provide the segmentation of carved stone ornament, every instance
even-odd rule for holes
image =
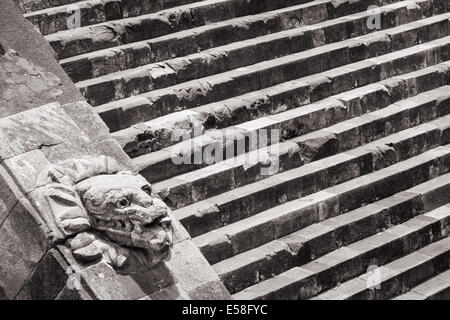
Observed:
[[[52,215],[45,220],[54,231],[55,241],[67,241],[76,259],[84,264],[104,261],[111,265],[118,273],[129,274],[142,272],[152,268],[169,257],[172,244],[172,228],[169,208],[160,199],[153,197],[151,187],[145,178],[128,171],[121,171],[114,159],[102,156],[66,160],[50,167],[39,175],[37,183],[43,186],[43,196]]]

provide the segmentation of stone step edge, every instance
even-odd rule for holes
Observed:
[[[427,61],[426,52],[438,53],[440,47],[450,44],[450,35],[442,38],[409,48],[328,70],[318,74],[307,75],[298,79],[286,81],[275,85],[269,85],[259,90],[246,92],[247,95],[260,96],[269,100],[270,92],[274,93],[282,88],[291,87],[302,88],[304,96],[299,104],[308,104],[349,90],[386,79],[388,75],[384,74],[393,62],[402,63],[407,57],[414,58],[420,57],[427,66],[435,65],[443,61],[443,57],[439,56],[435,61]],[[163,89],[97,106],[95,109],[108,125],[112,121],[118,122],[112,119],[120,115],[124,116],[138,113],[141,120],[143,111],[163,107],[165,99],[172,99],[179,100],[171,88]],[[153,149],[161,148],[150,143],[149,150],[145,148],[134,150],[137,144],[131,137],[144,135],[140,132],[148,127],[144,124],[129,127],[133,120],[129,119],[126,123],[118,124],[129,128],[111,133],[133,158]],[[204,112],[199,116],[193,107],[184,109],[181,118],[186,114],[190,116],[184,118],[197,128],[204,127],[206,122],[215,119],[219,121],[226,121],[233,113],[229,110],[207,110],[208,106],[214,105],[214,100],[200,106],[204,106]],[[234,101],[242,103],[242,99],[246,94],[239,95],[225,99],[218,97],[212,99]],[[361,79],[361,73],[365,70],[371,72],[370,79]],[[241,80],[242,73],[235,78],[225,78],[235,84]],[[317,94],[318,87],[326,92],[319,97],[314,97],[315,91]],[[181,84],[186,87],[190,84],[196,85],[200,83],[196,80]],[[137,138],[140,144],[145,146],[148,141],[143,138]],[[216,90],[226,82],[220,84],[216,75],[211,78],[216,78]],[[402,74],[401,70],[392,71],[391,77]],[[235,105],[228,105],[239,112],[241,104]],[[146,135],[153,136],[159,131],[154,132],[150,130]],[[408,65],[403,68],[411,68],[415,71],[416,65]],[[168,144],[173,144],[173,141],[161,140]],[[167,114],[173,113],[171,110],[166,110]],[[176,118],[176,114],[168,117]],[[347,83],[353,79],[354,83]],[[211,79],[210,85],[215,83]],[[184,108],[182,105],[176,108]],[[240,128],[240,124],[234,127]],[[170,133],[162,132],[170,136]],[[160,139],[164,138],[161,133]],[[246,87],[245,91],[251,89]],[[343,79],[345,77],[352,79]],[[212,90],[212,86],[208,91]]]
[[[365,20],[374,14],[369,11],[337,18],[309,26],[304,26],[299,28],[282,31],[246,40],[240,41],[187,55],[188,56],[178,57],[172,59],[159,61],[129,69],[114,72],[114,73],[95,77],[77,82],[77,88],[82,89],[101,82],[118,80],[121,78],[128,78],[127,75],[132,75],[141,71],[150,70],[156,68],[168,69],[171,72],[176,72],[170,65],[174,63],[179,63],[181,59],[190,62],[194,61],[206,54],[211,54],[219,56],[223,55],[227,56],[232,51],[236,50],[236,47],[242,46],[241,50],[248,47],[255,46],[269,42],[277,43],[277,41],[284,40],[291,41],[292,36],[297,36],[302,33],[311,33],[318,32],[326,27],[333,27],[329,25],[333,22],[337,25],[347,23],[354,20],[356,21]],[[377,34],[381,32],[390,30],[393,33],[406,28],[398,28],[412,23],[420,21],[425,25],[429,19],[437,16],[423,18],[419,20],[411,21],[407,24],[376,31],[368,29],[363,31],[368,31],[369,33],[360,35],[353,38],[347,38],[339,41],[347,41],[351,39],[365,41],[364,37],[373,34]],[[408,8],[411,4],[400,2],[401,6],[396,3],[387,5],[379,8],[381,16],[403,8]],[[305,50],[310,50],[334,43],[336,42],[327,42],[317,44],[319,45]],[[444,19],[450,17],[450,13],[437,15]],[[246,65],[238,65],[228,70],[248,66]],[[299,52],[297,51],[282,55],[287,56]],[[266,60],[277,59],[282,56],[277,56]],[[179,83],[188,81],[193,79],[180,81]],[[403,30],[408,33],[411,30]],[[306,49],[297,48],[302,51]],[[257,61],[251,64],[262,62]],[[208,74],[201,77],[212,75]],[[170,82],[173,85],[178,84]]]
[[[448,173],[406,190],[402,191],[391,196],[354,210],[314,224],[256,248],[232,257],[215,264],[213,266],[222,281],[229,289],[231,294],[243,290],[244,285],[249,287],[249,279],[253,279],[251,285],[258,283],[255,279],[262,278],[270,278],[291,268],[309,263],[333,251],[373,236],[388,229],[406,222],[419,215],[427,214],[439,207],[446,204],[450,199],[447,195],[450,188],[449,177]],[[444,197],[438,201],[433,201],[440,196]],[[278,262],[282,265],[279,267],[273,266]],[[443,223],[442,230],[447,227]],[[408,213],[401,213],[404,209]]]
[[[64,69],[70,74],[70,69],[73,68],[92,71],[94,61],[99,59],[101,60],[106,58],[116,60],[116,64],[124,64],[119,55],[123,54],[127,55],[135,49],[141,51],[148,47],[148,51],[152,47],[163,47],[165,48],[169,46],[170,41],[175,42],[182,43],[184,47],[193,41],[192,37],[196,38],[199,33],[213,30],[217,31],[223,29],[228,30],[235,24],[241,25],[242,23],[246,23],[250,24],[260,22],[264,23],[268,17],[268,12],[250,16],[237,18],[228,20],[229,24],[220,23],[216,23],[209,25],[190,29],[170,34],[147,40],[136,41],[132,43],[119,45],[115,47],[107,48],[85,53],[78,54],[71,57],[61,59],[60,62]],[[205,44],[199,39],[201,46],[198,42],[195,50],[191,47],[189,53],[194,53],[200,50],[210,49],[222,43],[219,42],[210,46]],[[310,6],[318,5],[320,7],[327,3],[331,3],[330,0],[314,0],[310,4],[306,3],[298,6],[306,10]],[[326,21],[326,17],[316,16],[308,16],[305,23],[309,25]],[[279,31],[288,30],[294,26],[281,27],[276,30],[269,31]],[[253,35],[250,35],[239,38],[241,41],[250,39]],[[157,59],[146,62],[148,63],[161,61]],[[184,38],[190,38],[185,44],[181,39],[187,40]],[[379,5],[383,6],[385,3],[380,0]],[[233,43],[225,41],[222,44]],[[336,13],[332,15],[343,16]],[[294,11],[299,9],[294,6]],[[177,56],[186,55],[184,53]],[[127,60],[132,59],[127,56]],[[389,0],[387,3],[393,2]],[[278,17],[278,13],[274,17]],[[332,5],[331,9],[335,8]],[[417,0],[418,2],[423,0]]]
[[[204,15],[203,9],[219,10],[217,5],[227,6],[231,6],[239,1],[244,3],[244,0],[222,0],[218,3],[217,0],[203,0],[205,1],[196,2],[176,8],[171,8],[155,13],[144,14],[137,17],[131,17],[118,20],[108,21],[100,23],[69,30],[62,31],[44,36],[57,53],[60,59],[72,57],[77,55],[102,49],[110,48],[127,43],[131,43],[158,37],[174,33],[174,24],[170,20],[172,15],[179,16],[183,13],[192,15],[194,9],[198,15]],[[143,23],[158,25],[159,31],[155,29],[155,33],[148,38],[131,37],[133,39],[127,39],[125,43],[117,43],[117,39],[124,35],[124,26],[140,25]],[[114,41],[104,39],[105,41],[100,44],[99,39],[93,36],[96,32],[103,32],[105,29],[114,30]],[[89,46],[85,46],[83,50],[73,54],[64,49],[69,45],[79,44],[85,42],[92,44]],[[209,18],[205,23],[212,23],[226,21],[239,16],[222,17],[217,20]],[[185,26],[177,31],[189,30],[195,27],[200,27],[206,24],[195,25],[188,27]],[[259,8],[254,12],[244,12],[242,16],[262,13]],[[296,5],[303,5],[311,0],[294,0],[300,3]],[[281,10],[285,8],[278,8],[270,11]],[[315,1],[326,1],[324,0],[314,0]],[[245,1],[249,6],[250,2]],[[181,12],[179,8],[182,8]]]
[[[397,225],[392,228],[373,236],[364,239],[354,243],[346,247],[342,247],[318,259],[300,267],[296,267],[267,280],[259,283],[244,290],[232,295],[233,299],[241,300],[274,298],[276,290],[281,291],[284,289],[292,289],[286,287],[291,286],[295,288],[299,299],[307,299],[312,298],[334,287],[340,282],[351,281],[365,272],[368,267],[370,267],[370,262],[366,262],[367,266],[362,266],[359,262],[357,267],[359,268],[350,279],[344,279],[351,277],[347,275],[334,284],[333,283],[325,284],[321,282],[317,283],[318,279],[321,275],[329,270],[326,265],[322,265],[319,261],[324,261],[328,258],[335,260],[338,266],[347,263],[352,260],[344,258],[339,258],[338,252],[343,252],[347,251],[351,256],[358,257],[366,255],[371,252],[381,248],[376,245],[380,242],[374,239],[378,238],[382,238],[382,235],[388,235],[388,242],[382,242],[381,247],[386,245],[395,241],[401,241],[408,237],[414,236],[415,233],[423,228],[417,230],[417,226],[412,226],[402,231],[402,225]],[[412,252],[405,252],[405,244],[403,241],[402,256],[397,256],[393,255],[382,264],[385,265],[408,255],[436,245],[439,241],[445,241],[446,244],[450,243],[450,239],[445,237],[449,234],[444,234],[438,239],[431,239],[431,244],[419,243],[419,249]],[[428,228],[436,224],[441,225],[442,221],[438,218],[430,218],[428,213],[427,218],[422,218],[418,215],[415,219],[422,220],[423,224],[428,223],[424,228]],[[268,290],[269,284],[273,284],[273,289]],[[264,289],[259,293],[258,289]],[[447,245],[448,249],[450,251],[450,246]],[[372,244],[368,243],[373,240]],[[432,242],[437,240],[438,242]]]
[[[258,163],[252,158],[276,152],[281,149],[282,154],[289,153],[292,155],[298,151],[300,151],[299,146],[306,141],[334,135],[337,145],[336,152],[343,152],[358,148],[389,136],[372,137],[376,140],[369,141],[363,140],[357,145],[349,147],[342,143],[340,135],[347,131],[351,131],[374,122],[375,121],[383,121],[388,122],[399,113],[413,110],[413,106],[404,107],[411,103],[416,103],[416,107],[422,107],[434,101],[440,102],[450,98],[443,93],[447,88],[450,93],[450,86],[444,86],[437,89],[426,91],[415,96],[392,104],[382,109],[377,109],[358,117],[343,121],[325,128],[317,130],[307,134],[266,147],[260,148],[238,156],[233,158],[227,159],[195,171],[182,174],[176,177],[158,182],[154,184],[154,189],[160,191],[172,189],[188,183],[194,183],[198,180],[203,180],[211,172],[217,173],[222,171],[213,170],[217,167],[225,171],[229,170],[238,166],[246,165],[248,166],[253,163]],[[396,128],[393,134],[431,122],[432,125],[439,120],[432,118],[424,118],[420,124],[414,124],[409,127]],[[446,116],[445,111],[436,114],[437,118]],[[302,161],[305,165],[314,161],[314,159],[307,159],[310,161]],[[301,150],[300,155],[305,160],[306,154],[301,155],[306,150]],[[336,154],[329,152],[329,156]],[[361,130],[357,131],[362,134]],[[421,101],[423,97],[425,101]]]
[[[285,176],[291,173],[300,172],[309,172],[313,168],[317,168],[322,169],[321,163],[329,162],[332,157],[340,158],[340,152],[351,152],[357,154],[358,150],[350,151],[353,147],[367,149],[363,147],[373,141],[363,141],[361,136],[357,142],[356,140],[356,145],[348,146],[343,145],[342,139],[346,139],[346,134],[340,134],[339,131],[349,132],[348,135],[352,134],[352,128],[358,128],[358,135],[360,131],[359,127],[363,126],[365,122],[370,123],[379,120],[387,122],[391,118],[398,114],[404,114],[403,118],[407,117],[406,114],[420,109],[428,107],[429,103],[435,103],[438,107],[441,99],[447,101],[450,97],[443,93],[447,88],[450,93],[450,87],[443,87],[426,92],[418,96],[405,100],[403,104],[394,104],[386,108],[376,111],[361,119],[366,121],[350,120],[350,123],[343,122],[334,126],[322,130],[316,131],[317,134],[309,138],[310,134],[305,136],[304,140],[291,140],[301,147],[300,153],[307,150],[301,145],[309,140],[320,139],[322,134],[325,138],[330,137],[335,140],[336,144],[334,151],[329,153],[330,157],[311,162],[307,162],[302,166],[282,172],[273,172],[275,175],[268,171],[269,176],[254,182],[266,184],[265,180],[270,181],[274,177]],[[192,177],[192,172],[187,174],[155,184],[155,188],[161,195],[163,199],[170,200],[169,194],[172,189],[176,190],[176,186],[191,186],[194,180],[186,181],[185,177]],[[445,116],[448,111],[437,109],[431,113],[431,118],[423,117],[418,119],[419,123],[411,123],[405,124],[405,127],[398,128],[397,132],[411,128],[416,127],[420,124],[424,124],[436,120],[440,123],[438,119],[441,116]],[[207,173],[214,169],[214,165],[201,170]],[[446,128],[439,127],[440,135],[444,135]],[[203,177],[204,174],[200,175],[198,171],[194,171],[194,176]],[[189,206],[190,204],[182,206],[176,206],[176,209],[182,209]],[[229,191],[234,193],[237,188],[246,188],[247,184]],[[384,115],[383,112],[392,111],[392,114]],[[274,153],[277,150],[269,148],[270,152]],[[389,136],[374,137],[381,139]],[[376,112],[381,113],[376,119]],[[272,148],[279,146],[279,144],[274,144]],[[419,100],[425,97],[425,102]],[[202,201],[208,201],[208,199],[202,199]],[[401,113],[394,113],[398,110]],[[219,167],[223,162],[218,163]],[[245,156],[240,158],[245,160]],[[294,174],[293,179],[297,179]],[[224,169],[228,169],[225,165]]]
[[[390,78],[373,84],[351,90],[312,104],[282,112],[270,117],[277,121],[278,117],[280,122],[285,119],[291,119],[293,113],[299,112],[306,115],[309,113],[319,112],[330,108],[337,110],[341,104],[350,110],[352,98],[350,97],[357,96],[360,101],[361,91],[366,91],[362,97],[368,96],[380,90],[385,90],[390,96],[389,101],[386,105],[390,102],[394,103],[407,98],[414,96],[414,93],[408,93],[405,98],[402,93],[401,97],[397,97],[390,93],[396,86],[400,87],[400,84],[404,82],[408,79],[414,79],[414,83],[426,71],[431,73],[448,72],[450,69],[450,62],[436,65],[420,70],[405,74],[399,77]],[[214,142],[214,139],[205,139],[209,137],[204,135],[201,139],[194,138],[178,144],[147,154],[132,159],[134,166],[151,181],[154,178],[145,173],[147,172],[151,175],[152,170],[148,170],[160,163],[172,162],[171,160],[174,154],[178,154],[182,151],[183,154],[187,152],[193,153],[199,150],[203,151],[206,147]],[[185,173],[183,173],[168,176],[164,179],[157,179],[158,182],[164,181]],[[359,112],[352,111],[352,117],[365,114],[364,111]],[[313,127],[318,130],[323,129],[322,126]],[[394,85],[392,81],[396,79],[398,79]],[[368,108],[365,112],[371,111]],[[417,94],[423,92],[419,90]],[[191,172],[192,168],[186,172]],[[193,150],[190,146],[194,146]],[[308,134],[308,131],[303,134]],[[261,126],[262,129],[266,127]],[[290,138],[288,141],[294,139]]]
[[[239,234],[251,229],[255,230],[263,222],[259,221],[257,224],[251,223],[252,217],[245,219],[206,233],[196,237],[194,240],[202,252],[210,263],[218,263],[217,259],[212,259],[214,252],[213,250],[219,250],[222,260],[226,259],[239,254],[243,253],[241,245],[235,245],[233,239]],[[372,146],[368,146],[365,148],[361,147],[361,151],[366,151],[375,153],[378,150],[383,150],[387,145],[381,142],[379,143],[372,143]],[[243,250],[250,250],[254,248],[253,244],[252,247],[245,246]],[[265,212],[262,212],[254,216],[253,216],[255,220],[258,215],[263,216]],[[262,238],[266,241],[268,239],[266,233]],[[396,155],[397,153],[396,146],[392,146]],[[421,135],[428,134],[429,130],[424,133],[418,133]],[[430,129],[426,123],[423,128]],[[373,172],[380,170],[373,167]],[[437,146],[430,145],[430,149]],[[276,241],[276,238],[268,240],[272,241]],[[240,228],[237,226],[245,226],[245,228]],[[238,238],[239,239],[243,238],[242,234]],[[400,146],[404,140],[398,143]],[[447,116],[448,120],[450,120],[450,116]],[[356,151],[352,154],[357,154],[357,149]],[[228,234],[227,230],[232,230]],[[257,244],[261,245],[260,240]],[[379,140],[385,140],[384,138]],[[427,152],[429,149],[425,149]],[[419,154],[414,154],[415,156]]]
[[[259,183],[254,183],[196,203],[174,211],[174,215],[178,218],[192,236],[195,237],[218,228],[256,215],[262,212],[269,212],[263,207],[269,203],[273,206],[279,205],[276,210],[280,216],[280,209],[287,208],[300,201],[304,206],[309,207],[308,199],[314,199],[320,195],[322,201],[328,200],[332,203],[339,201],[339,212],[344,212],[352,210],[362,205],[361,203],[371,203],[382,197],[387,197],[403,186],[393,184],[390,189],[377,190],[377,195],[374,190],[370,190],[353,199],[351,195],[355,196],[351,191],[377,187],[379,189],[385,179],[393,179],[397,175],[404,176],[409,171],[419,170],[421,166],[429,166],[438,158],[446,158],[450,145],[438,147],[380,170],[366,174],[348,181],[329,187],[325,185],[319,190],[315,185],[305,189],[297,190],[290,189],[290,193],[284,196],[272,194],[276,191],[281,192],[287,185],[286,181],[298,181],[302,179],[306,182],[312,179],[316,175],[307,173],[292,180],[289,171],[271,177]],[[336,213],[333,206],[328,206],[316,213],[324,217],[330,217]],[[258,194],[271,193],[273,198],[269,198],[256,204],[252,202]],[[438,165],[440,174],[447,170],[439,161]],[[256,206],[251,208],[240,206],[249,201]],[[407,181],[411,184],[421,183],[420,179],[424,178],[421,174],[418,181]],[[295,210],[290,215],[300,214],[304,211]],[[279,237],[283,231],[277,231]],[[426,175],[436,174],[434,172],[430,172]],[[294,195],[298,195],[301,199],[297,199]]]
[[[61,31],[68,30],[67,18],[70,14],[74,14],[75,9],[79,10],[81,23],[80,27],[88,26],[99,23],[133,17],[137,17],[144,14],[156,13],[160,11],[185,5],[191,3],[206,0],[178,0],[178,4],[169,3],[169,7],[164,7],[165,2],[161,1],[150,6],[144,4],[153,0],[142,0],[138,3],[121,0],[75,0],[74,2],[30,12],[24,14],[24,17],[37,27],[43,35],[49,35]],[[92,10],[96,10],[95,20],[88,14]],[[81,21],[84,16],[89,16],[87,21]],[[56,25],[51,28],[47,25]],[[138,10],[136,5],[140,5]],[[129,10],[124,12],[124,8]],[[112,12],[108,12],[108,8]],[[101,13],[100,17],[98,13]]]
[[[437,295],[438,297],[443,294],[446,296],[450,296],[450,269],[433,277],[412,288],[408,291],[392,299],[393,300],[434,300]],[[438,298],[439,300],[442,298]]]
[[[437,268],[426,268],[426,275],[421,274],[420,266],[424,263],[431,263],[437,257],[426,253],[427,246],[389,263],[367,272],[353,279],[347,281],[317,296],[316,299],[323,299],[328,300],[331,296],[335,300],[344,300],[355,299],[359,300],[376,299],[387,299],[398,293],[402,294],[409,287],[418,285],[418,283],[425,281],[442,271]],[[447,232],[442,239],[429,245],[430,246],[437,246],[443,243],[447,245],[447,249],[441,248],[443,254],[447,255],[447,260],[450,253],[450,239]],[[411,278],[408,274],[412,272],[419,275],[418,279],[415,279],[408,283],[403,283],[402,278],[406,277],[409,281]],[[449,213],[450,209],[448,206],[437,209],[444,209]],[[392,290],[396,287],[398,288],[393,293]],[[398,271],[399,267],[404,269]],[[447,268],[450,266],[447,261]],[[444,220],[440,220],[442,224]],[[394,287],[390,286],[394,283]],[[413,257],[417,259],[410,259]]]

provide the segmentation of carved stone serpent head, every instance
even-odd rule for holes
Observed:
[[[169,209],[161,200],[153,196],[151,187],[145,178],[127,171],[121,172],[114,160],[104,157],[78,159],[66,161],[50,168],[41,177],[46,185],[46,197],[53,212],[53,222],[63,239],[72,238],[70,242],[75,256],[88,261],[98,257],[109,263],[121,273],[131,273],[140,272],[153,267],[170,256],[170,250],[172,242],[172,230]]]

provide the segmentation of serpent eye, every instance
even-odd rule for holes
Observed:
[[[123,198],[119,200],[116,204],[117,208],[121,209],[124,208],[128,207],[130,205],[130,201],[126,198]]]
[[[151,196],[152,192],[152,189],[150,185],[146,185],[141,188],[141,189],[149,195]]]

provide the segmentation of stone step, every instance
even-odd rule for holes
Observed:
[[[39,29],[42,34],[46,35],[58,32],[114,20],[137,16],[160,11],[165,9],[207,0],[172,0],[166,1],[144,0],[89,0],[81,1],[77,0],[65,5],[58,6],[54,6],[40,10],[27,13],[24,16]],[[71,16],[73,20],[69,20]]]
[[[395,94],[389,94],[387,90],[393,91],[392,87],[404,86],[403,77],[398,77],[393,81],[386,81],[380,85],[373,85],[357,90],[358,94],[373,95],[383,99],[372,101],[374,103],[365,105],[365,110],[360,110],[360,104],[355,110],[348,102],[348,94],[341,94],[329,99],[300,108],[288,109],[288,111],[278,110],[280,113],[267,111],[262,105],[255,105],[251,117],[241,116],[234,116],[229,127],[217,130],[213,129],[205,131],[205,122],[200,121],[208,117],[205,113],[195,113],[190,110],[185,111],[183,115],[179,113],[163,117],[147,123],[138,125],[113,133],[113,136],[130,156],[135,157],[152,150],[169,149],[171,145],[176,150],[181,137],[184,142],[192,136],[197,136],[203,133],[205,137],[201,143],[208,146],[208,140],[215,141],[217,136],[232,139],[242,139],[251,134],[256,134],[262,130],[276,129],[280,131],[280,138],[284,140],[308,133],[366,113],[386,107],[386,102],[396,103]],[[420,74],[420,78],[436,77],[426,85],[431,89],[447,84],[446,76],[449,72],[449,64],[445,63]],[[410,93],[406,93],[401,98],[407,98]],[[242,105],[247,106],[246,102],[240,101]],[[238,133],[242,137],[235,137]],[[390,87],[386,88],[387,83]]]
[[[392,270],[387,267],[379,269],[386,271],[385,277],[396,273],[406,285],[423,278],[419,274],[438,273],[448,268],[450,253],[450,238],[446,238],[448,230],[441,228],[449,222],[449,214],[434,217],[432,211],[428,214],[420,215],[392,228],[335,250],[313,261],[291,269],[234,294],[233,298],[238,300],[291,299],[306,299],[311,298],[339,284],[359,276],[364,275],[360,278],[357,278],[355,286],[366,289],[371,282],[369,278],[371,274],[363,274],[371,270],[376,266],[381,266],[391,263]],[[385,287],[382,291],[385,295],[389,291]],[[409,272],[410,267],[414,269],[413,276]],[[346,290],[346,286],[341,289]]]
[[[448,179],[450,175],[446,174],[422,184],[420,190],[414,189],[407,190],[376,202],[320,222],[313,224],[302,229],[243,253],[239,254],[215,264],[215,268],[222,280],[232,292],[237,292],[293,268],[304,264],[340,248],[374,235],[385,230],[390,227],[400,224],[416,216],[429,211],[449,200],[448,192],[450,185]],[[432,202],[437,195],[441,201]]]
[[[447,237],[437,242],[429,245],[399,259],[377,268],[375,268],[358,277],[348,281],[318,296],[316,299],[333,300],[385,300],[402,293],[422,282],[450,268],[450,238]],[[450,207],[443,207],[444,212],[439,218],[441,221],[448,220],[443,223],[448,223]],[[446,285],[448,290],[449,283],[441,281],[438,286],[435,278],[432,290],[439,290],[439,286]],[[423,235],[424,239],[428,235]]]
[[[332,100],[313,104],[284,112],[269,117],[269,124],[276,123],[275,127],[280,129],[283,140],[325,128],[338,122],[353,118],[385,107],[408,97],[449,84],[448,77],[450,65],[444,63],[400,76],[382,81],[376,84],[366,86],[334,96]],[[186,158],[195,159],[199,153],[201,158],[207,147],[214,143],[214,139],[208,140],[207,134],[170,147],[132,159],[135,166],[150,182],[156,182],[198,169],[208,165],[204,162],[199,163],[191,162],[179,163],[174,167],[174,161],[180,153],[187,154]],[[329,143],[327,139],[316,139],[310,141],[308,149],[302,153],[305,162],[309,162],[331,154],[327,151]],[[137,140],[134,145],[122,143],[120,136],[116,134],[115,137],[129,154],[135,154],[136,150],[144,149],[140,144],[150,140],[146,137],[140,136],[141,141]],[[167,134],[155,134],[152,141],[157,140],[159,144],[176,135],[171,131]],[[225,137],[227,132],[231,131],[227,140],[231,141],[235,140],[242,141],[241,136],[234,136],[232,128],[223,133]],[[258,130],[270,128],[261,120],[261,125],[255,127],[251,133],[255,134]],[[245,117],[236,117],[236,121],[245,121]],[[167,119],[163,120],[162,125],[171,122]],[[287,92],[294,98],[295,92]],[[286,101],[285,95],[278,100]],[[243,131],[235,129],[238,134]],[[177,127],[176,123],[172,126]]]
[[[340,213],[352,210],[366,203],[370,203],[430,179],[434,173],[426,170],[436,170],[445,171],[441,164],[436,164],[435,154],[439,154],[438,158],[445,159],[448,147],[440,147],[373,173],[360,172],[364,170],[372,170],[368,163],[362,169],[355,164],[352,171],[348,170],[342,176],[338,170],[341,166],[324,165],[321,170],[317,167],[324,161],[318,161],[302,167],[277,174],[268,178],[221,194],[174,211],[175,215],[193,237],[203,234],[266,211],[265,213],[252,219],[256,220],[266,216],[279,216],[278,222],[274,219],[275,226],[279,225],[284,218],[292,222],[290,226],[293,230],[296,224],[301,225],[306,222],[305,218],[298,220],[299,216],[308,214],[310,219],[317,217],[316,206],[311,208],[305,199],[316,199],[323,204],[336,202],[336,194],[340,195],[339,199]],[[342,158],[348,158],[347,162],[361,160],[350,154],[340,154]],[[320,215],[335,215],[334,208],[329,208],[330,213],[324,212]],[[280,228],[277,232],[278,236],[287,228]],[[372,159],[366,157],[365,161],[371,163]],[[298,210],[303,207],[310,208],[311,210]]]
[[[114,139],[130,157],[135,169],[147,178],[156,194],[167,204],[235,299],[439,299],[449,298],[450,239],[450,0],[55,0],[15,0],[23,9],[26,18],[40,30],[55,51],[65,71],[108,126]],[[378,17],[381,24],[373,28],[368,23]],[[373,4],[379,8],[368,11]]]
[[[96,94],[98,87],[105,88],[111,85],[114,89],[114,100],[200,78],[254,64],[323,45],[333,43],[374,32],[375,30],[368,28],[365,22],[373,15],[375,11],[369,11],[328,21],[314,25],[290,30],[235,43],[179,58],[172,59],[159,63],[155,63],[79,82],[77,86],[85,95],[87,99],[103,101]],[[413,38],[415,45],[424,41],[424,33],[429,40],[430,30],[437,30],[432,37],[436,38],[447,33],[450,14],[445,14],[436,19],[427,19],[405,27],[378,34],[393,37],[400,39],[404,37]],[[381,16],[382,26],[391,27],[386,21],[391,21],[392,16],[398,16],[403,18],[394,20],[394,26],[416,19],[420,19],[423,15],[419,6],[411,8],[411,4],[402,2],[377,9]],[[374,39],[356,38],[355,41],[362,42],[371,40],[371,46],[376,46]],[[353,59],[349,58],[351,63],[366,58],[359,56]],[[401,41],[402,48],[411,45],[411,40],[408,45]],[[358,44],[351,42],[352,48]],[[344,31],[335,33],[340,29]],[[111,101],[107,99],[103,103]],[[362,24],[363,28],[358,29]]]
[[[274,1],[222,0],[205,0],[190,4],[144,15],[116,20],[59,32],[45,36],[47,40],[57,53],[60,59],[98,50],[158,37],[169,34],[230,19],[264,12],[304,3],[309,0],[278,0]],[[360,0],[361,3],[370,0]]]
[[[367,10],[358,6],[348,7],[346,2],[341,2],[342,4],[335,7],[330,0],[315,0],[308,3],[274,11],[219,22],[155,38],[82,54],[74,52],[77,56],[63,59],[59,62],[74,81],[80,81],[118,71],[137,67],[173,58],[180,57],[224,45],[257,37],[314,24],[324,22],[328,19],[343,17],[347,14]],[[395,2],[394,0],[378,0],[380,6]],[[425,7],[430,7],[433,2],[429,0],[428,2],[417,1]],[[423,9],[424,15],[429,17],[434,11]],[[389,24],[397,23],[394,18]],[[358,30],[365,26],[358,26]],[[296,35],[297,39],[302,35]]]
[[[447,60],[447,47],[450,47],[450,36],[427,42],[427,43],[332,69],[328,65],[322,73],[309,75],[292,80],[303,73],[308,73],[306,63],[310,60],[304,57],[307,51],[289,56],[267,62],[263,62],[244,69],[238,69],[198,80],[188,82],[102,105],[95,108],[112,131],[125,129],[137,123],[185,109],[194,108],[198,105],[203,105],[233,97],[234,104],[229,102],[225,107],[219,104],[217,108],[209,108],[210,112],[202,113],[199,122],[206,122],[208,126],[219,127],[231,117],[245,117],[245,107],[249,108],[253,105],[254,112],[259,112],[260,116],[273,114],[272,108],[278,103],[271,103],[270,98],[274,100],[287,91],[294,92],[296,97],[295,102],[297,106],[303,105],[323,99],[327,97],[398,75],[418,70]],[[243,94],[253,93],[253,101],[243,100]],[[345,58],[348,50],[336,48],[335,53],[342,53]],[[327,61],[328,52],[324,52],[320,57],[323,62]],[[152,151],[144,149],[141,154]],[[131,134],[136,132],[132,130]],[[132,136],[130,141],[134,140]]]
[[[343,152],[371,142],[394,133],[414,126],[418,124],[427,122],[450,113],[450,86],[444,86],[437,89],[423,93],[408,99],[397,102],[385,108],[345,121],[339,123],[321,130],[292,139],[292,141],[298,144],[301,150],[308,150],[311,141],[321,138],[325,139],[331,136],[336,140],[335,147],[332,152]]]
[[[396,300],[450,300],[450,269],[443,272],[432,278],[427,280],[416,286],[409,291],[398,296],[393,299]],[[450,210],[448,207],[447,210]]]
[[[303,163],[298,145],[292,142],[286,141],[273,146],[259,149],[220,162],[189,173],[177,176],[177,177],[153,184],[153,188],[161,197],[165,198],[167,203],[174,208],[179,208],[245,185],[262,180],[274,174],[271,169],[271,165],[278,172],[283,172],[295,168],[300,167]],[[206,161],[204,156],[201,161]]]
[[[200,77],[208,74],[200,75],[203,69],[198,66],[205,63],[211,68],[225,67],[232,69],[255,63],[261,61],[311,48],[323,44],[336,42],[341,40],[366,34],[376,31],[376,29],[369,29],[365,21],[374,14],[374,10],[350,15],[329,20],[309,26],[305,26],[260,36],[251,40],[237,41],[233,43],[198,52],[186,56],[163,61],[178,72],[177,77],[178,82],[190,80],[189,76],[195,75]],[[417,20],[428,14],[429,10],[421,10],[420,6],[414,6],[409,2],[402,2],[381,7],[375,11],[380,14],[381,29],[395,26],[410,21],[414,12]],[[85,74],[85,79],[75,79],[78,81],[100,76],[113,72],[127,69],[126,65],[121,64],[113,68],[97,68],[95,75]],[[156,62],[145,66],[146,69],[159,66]],[[400,18],[392,20],[392,16]],[[206,70],[210,73],[214,70]]]
[[[317,160],[317,153],[313,157],[307,154],[309,147],[312,143],[317,144],[318,140],[326,141],[327,156],[347,151],[402,130],[430,121],[438,117],[442,117],[450,113],[450,86],[445,86],[389,106],[385,108],[338,124],[291,140],[289,145],[283,147],[282,168],[285,168],[284,161],[290,166],[294,164],[299,165]],[[247,182],[259,181],[283,170],[278,170],[276,161],[279,145],[275,144],[271,147],[254,151],[208,167],[155,184],[154,189],[158,191],[163,200],[173,208],[181,208],[192,203],[197,202],[243,185]],[[437,133],[439,122],[432,125],[432,139],[440,138],[434,142],[439,144],[441,133]],[[257,166],[247,174],[246,170],[252,162]],[[339,163],[339,160],[330,160],[331,163]],[[268,170],[271,165],[274,172]],[[319,169],[324,164],[317,164]],[[362,154],[356,152],[357,158]],[[450,119],[446,116],[444,122]],[[265,164],[267,170],[262,170]],[[273,161],[269,155],[273,154]]]
[[[274,240],[275,234],[272,232],[267,232],[267,228],[271,226],[271,222],[272,218],[270,212],[276,211],[276,206],[275,209],[266,211],[249,218],[234,223],[219,229],[204,234],[196,238],[195,241],[208,261],[213,264],[232,256],[257,247],[263,244]],[[372,159],[372,168],[368,169],[367,172],[377,171],[391,164],[403,161],[411,157],[416,156],[437,146],[441,140],[441,134],[437,127],[441,121],[435,123],[425,124],[412,129],[409,129],[361,148],[358,148],[352,151],[352,155],[357,156],[361,159],[365,156]],[[346,166],[335,157],[329,158],[336,170],[340,170],[341,175],[347,175],[351,177],[347,172],[354,170],[351,163]],[[306,226],[312,221],[305,219],[304,222]],[[445,121],[449,121],[450,117],[446,117]],[[331,167],[327,170],[331,171]],[[297,230],[289,230],[293,232]]]
[[[45,9],[60,6],[66,5],[78,2],[81,0],[35,0],[31,1],[27,0],[16,0],[17,5],[21,8],[23,12],[28,13]]]

